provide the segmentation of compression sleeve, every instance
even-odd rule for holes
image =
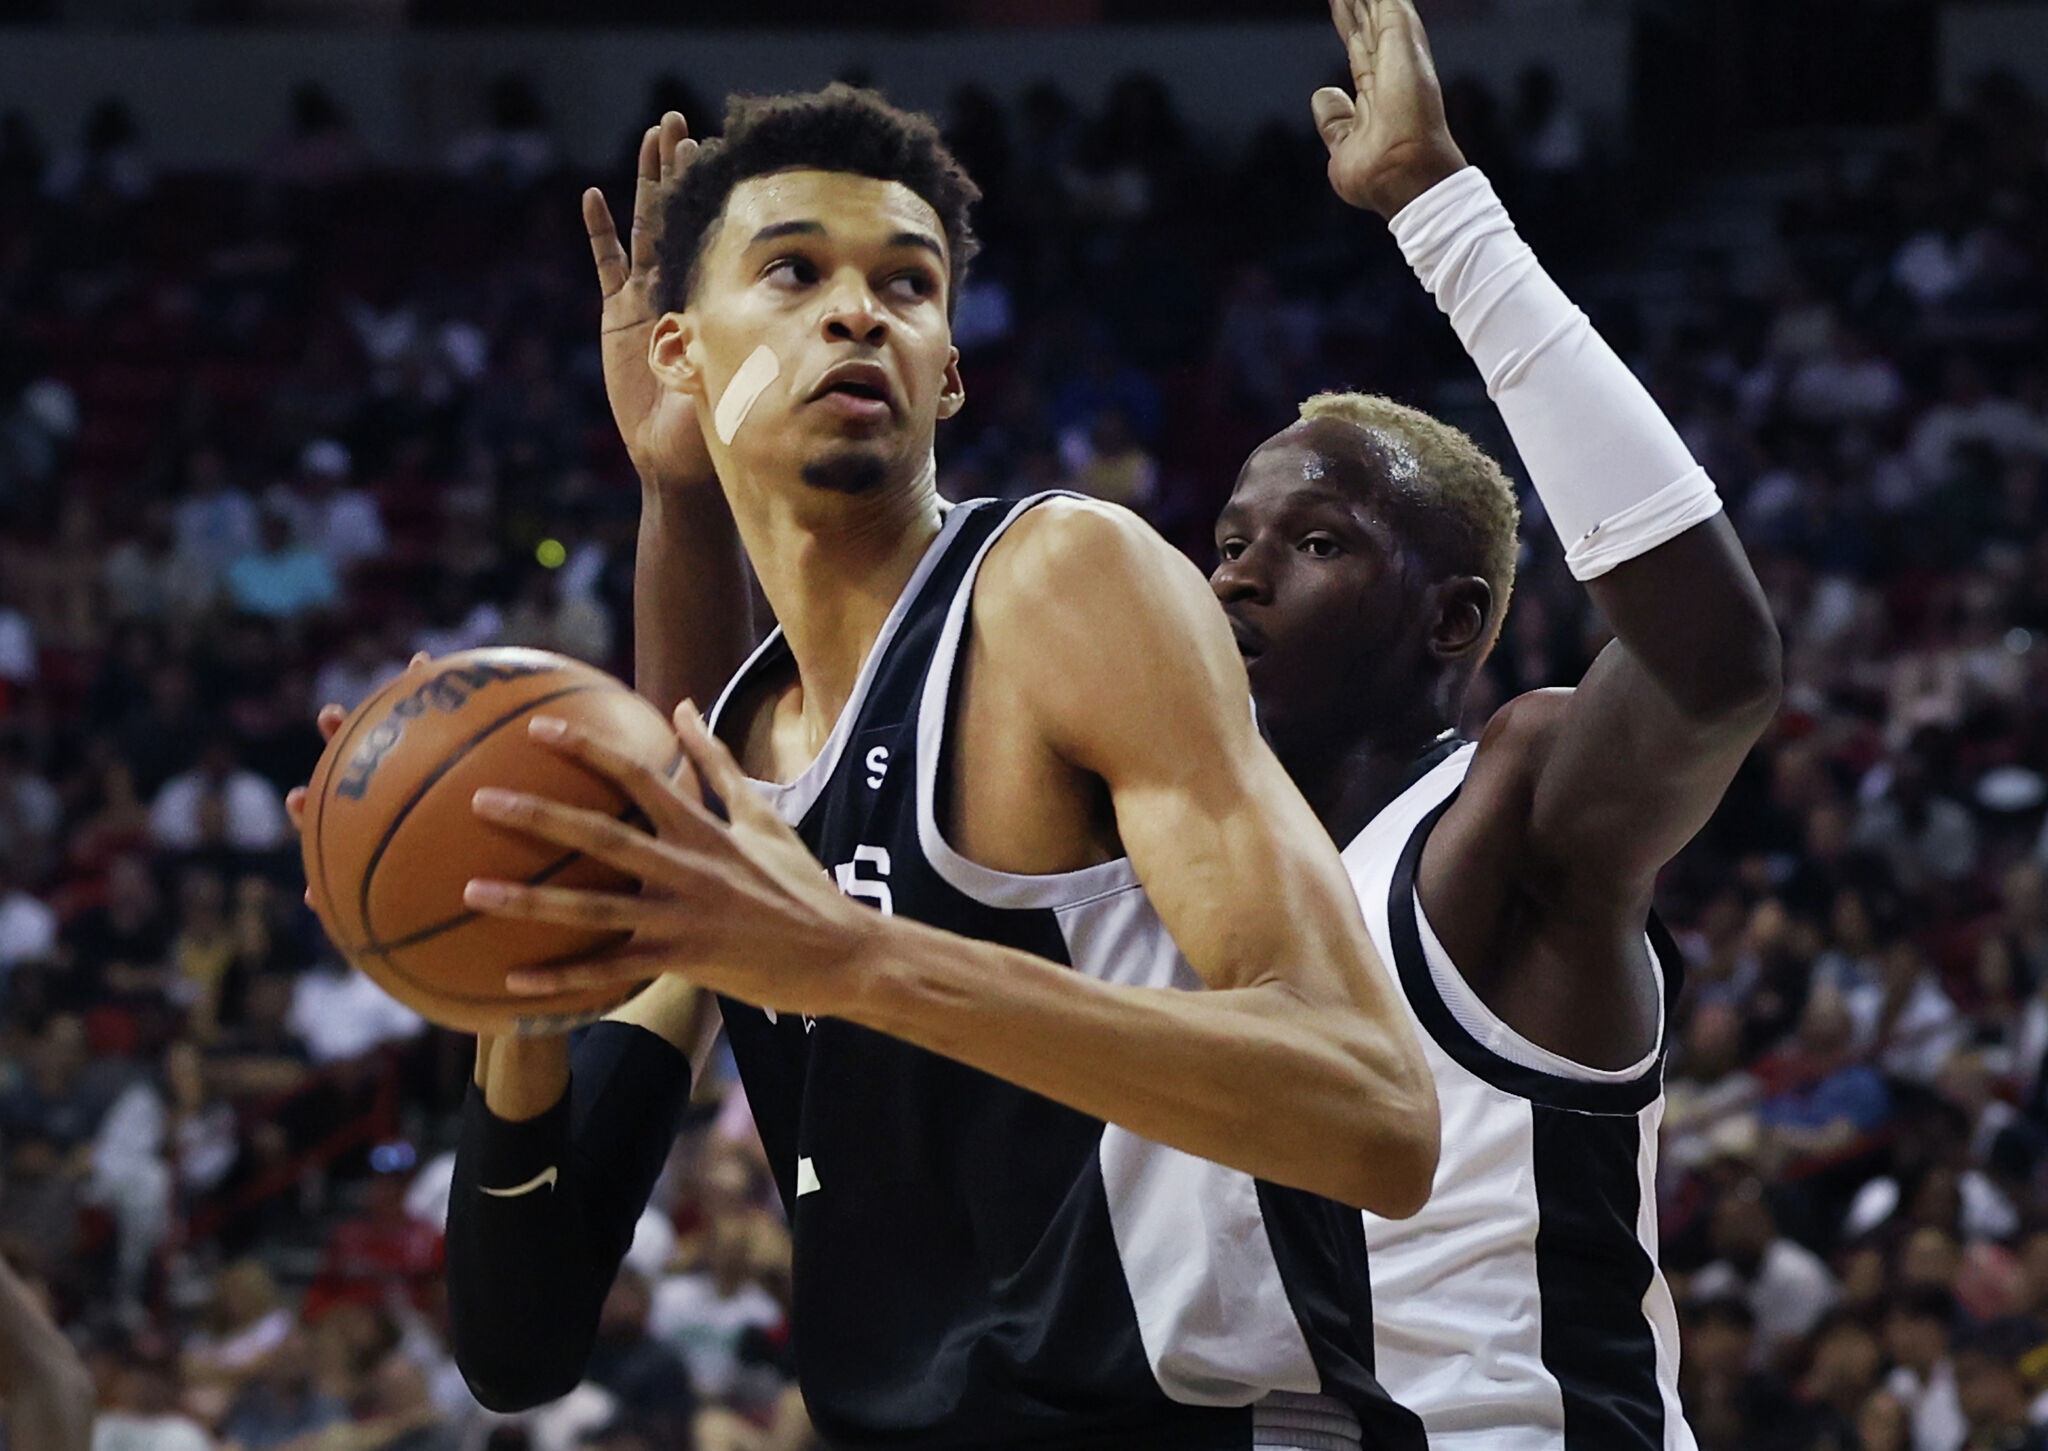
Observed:
[[[635,1025],[600,1021],[573,1050],[570,1090],[551,1110],[530,1121],[510,1122],[494,1115],[473,1083],[464,1106],[447,1229],[451,1335],[456,1360],[478,1401],[495,1412],[521,1411],[566,1395],[583,1377],[605,1300],[681,1124],[690,1093],[690,1061],[665,1040]]]
[[[1483,172],[1468,166],[1412,201],[1389,224],[1405,257],[1444,311],[1485,380],[1579,580],[1592,579],[1705,521],[1722,509],[1715,487],[1649,393],[1542,267],[1518,233]]]

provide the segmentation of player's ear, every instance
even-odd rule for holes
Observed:
[[[676,391],[702,396],[704,392],[702,349],[690,314],[669,312],[656,319],[648,341],[648,360],[650,369],[664,386]]]
[[[1430,637],[1431,653],[1441,660],[1457,659],[1485,646],[1486,626],[1492,610],[1493,592],[1487,580],[1474,576],[1455,576],[1438,583],[1433,589],[1436,611]]]
[[[959,368],[960,353],[956,347],[949,352],[938,402],[938,417],[943,420],[952,418],[960,412],[965,402],[965,390]]]

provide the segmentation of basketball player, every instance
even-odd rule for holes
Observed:
[[[1265,734],[1340,844],[1381,953],[1396,966],[1437,1080],[1446,1133],[1432,1200],[1406,1222],[1367,1216],[1380,1379],[1427,1424],[1432,1447],[1690,1447],[1675,1393],[1676,1335],[1668,1292],[1655,1266],[1654,1154],[1668,1011],[1678,995],[1677,963],[1648,912],[1654,873],[1703,822],[1776,706],[1779,644],[1764,601],[1710,485],[1646,394],[1539,268],[1449,134],[1420,22],[1406,3],[1339,3],[1332,8],[1350,55],[1357,93],[1320,92],[1314,105],[1340,195],[1385,217],[1482,368],[1553,522],[1617,637],[1576,691],[1541,691],[1509,704],[1477,745],[1455,737],[1468,686],[1498,634],[1513,583],[1517,507],[1503,476],[1461,433],[1380,399],[1322,398],[1250,459],[1216,533],[1222,559],[1212,579],[1245,652]],[[707,549],[731,529],[710,498],[676,478],[642,543],[652,553]],[[643,662],[643,679],[688,679],[729,643],[701,635]],[[695,615],[716,615],[717,596],[702,595]]]
[[[1357,92],[1320,91],[1313,105],[1339,195],[1382,216],[1483,373],[1567,557],[1616,635],[1575,690],[1539,690],[1506,704],[1475,744],[1455,736],[1469,683],[1498,634],[1517,555],[1515,496],[1498,468],[1460,432],[1380,398],[1322,397],[1250,458],[1218,523],[1214,586],[1244,651],[1264,733],[1338,843],[1378,947],[1395,968],[1439,1087],[1444,1144],[1429,1204],[1403,1223],[1367,1215],[1378,1373],[1389,1392],[1424,1420],[1432,1449],[1691,1448],[1676,1391],[1677,1334],[1670,1294],[1656,1266],[1655,1155],[1669,1017],[1680,987],[1678,958],[1649,912],[1656,873],[1706,820],[1777,706],[1780,644],[1766,603],[1710,482],[1646,392],[1541,268],[1450,135],[1422,28],[1409,0],[1337,0]]]
[[[626,434],[643,457],[667,407],[680,457],[642,461],[656,483],[708,460],[780,627],[727,687],[709,723],[678,710],[678,741],[715,804],[557,722],[535,732],[618,779],[646,813],[648,830],[512,792],[478,793],[483,818],[618,863],[645,884],[632,896],[477,881],[467,897],[482,912],[632,932],[612,958],[526,977],[548,983],[662,982],[570,1054],[557,1039],[484,1043],[458,1161],[448,1246],[458,1359],[487,1405],[531,1405],[578,1379],[598,1308],[672,1136],[702,1015],[685,1007],[687,983],[713,988],[793,1229],[798,1367],[811,1416],[837,1446],[1175,1448],[1420,1446],[1420,1427],[1372,1382],[1361,1207],[1398,1217],[1419,1207],[1436,1157],[1435,1105],[1416,1040],[1370,945],[1333,847],[1252,727],[1241,660],[1199,576],[1130,514],[1064,497],[939,508],[930,458],[935,427],[963,403],[947,312],[974,244],[965,216],[974,192],[927,122],[840,88],[739,105],[667,199],[645,359],[655,385]],[[680,147],[668,132],[653,139],[656,175]]]

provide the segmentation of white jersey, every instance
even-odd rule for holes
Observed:
[[[1423,1420],[1432,1451],[1695,1451],[1677,1391],[1678,1333],[1672,1297],[1657,1264],[1656,1156],[1668,1011],[1680,988],[1678,958],[1658,926],[1649,933],[1665,1009],[1656,1045],[1640,1063],[1615,1073],[1584,1068],[1526,1041],[1488,1010],[1454,967],[1421,910],[1415,888],[1416,865],[1429,832],[1464,781],[1476,747],[1464,743],[1442,758],[1382,811],[1342,853],[1372,937],[1400,984],[1432,1070],[1441,1105],[1442,1151],[1430,1201],[1419,1214],[1398,1222],[1365,1214],[1378,1377],[1388,1392]]]

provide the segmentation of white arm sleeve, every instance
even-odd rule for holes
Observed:
[[[1484,174],[1469,166],[1421,195],[1391,220],[1391,230],[1405,257],[1446,315],[1481,373],[1565,548],[1575,578],[1593,579],[1710,518],[1722,508],[1716,488],[1647,391],[1542,267],[1519,234]]]

